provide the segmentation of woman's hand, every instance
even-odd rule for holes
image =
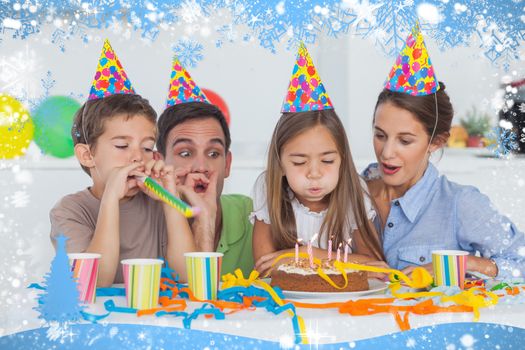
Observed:
[[[368,278],[373,278],[378,279],[382,281],[388,281],[388,275],[387,273],[373,272],[368,272]],[[387,269],[391,269],[392,268],[385,263],[387,262],[381,261],[371,261],[369,262],[363,263],[363,265],[371,266],[381,268]]]
[[[498,273],[498,267],[494,261],[486,258],[474,256],[475,255],[468,255],[467,258],[467,271],[478,272],[490,277],[496,277]]]
[[[416,267],[420,267],[424,268],[429,272],[432,277],[433,275],[433,264],[431,263],[430,263],[423,265],[419,266],[413,265],[409,266],[402,270],[400,271],[402,272],[410,278],[413,271]]]

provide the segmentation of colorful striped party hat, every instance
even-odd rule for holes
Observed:
[[[89,95],[88,100],[92,100],[115,94],[136,94],[118,58],[107,39],[106,39],[104,43],[101,55],[99,59],[97,69],[91,88]]]
[[[433,94],[439,90],[439,84],[419,27],[419,23],[416,24],[407,38],[404,46],[397,58],[391,70],[385,83],[385,88],[392,91],[405,93],[415,96],[419,96]]]
[[[196,101],[210,103],[204,92],[200,89],[187,71],[181,64],[177,57],[174,57],[171,74],[169,87],[169,91],[166,108],[177,104]]]
[[[320,77],[303,42],[299,47],[295,65],[294,66],[291,79],[288,87],[288,91],[282,106],[281,112],[300,112],[314,110],[334,109]]]

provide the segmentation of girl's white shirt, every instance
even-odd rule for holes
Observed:
[[[326,215],[327,209],[320,212],[314,212],[299,202],[291,189],[288,189],[288,194],[292,200],[291,202],[297,228],[298,238],[302,239],[302,244],[305,245],[310,241],[315,234],[320,233],[320,229]],[[264,171],[257,179],[254,185],[252,193],[254,211],[251,213],[249,218],[252,224],[255,222],[255,219],[262,221],[267,224],[271,224],[267,203],[265,175]],[[365,194],[364,202],[368,220],[372,220],[376,217],[376,212],[373,207],[369,196]],[[311,246],[323,249],[327,249],[328,243],[328,239],[325,234],[321,237],[320,246],[317,238]],[[352,231],[358,228],[355,219],[352,208],[348,208],[351,228]],[[366,183],[361,177],[360,182],[364,192],[368,191]],[[346,242],[350,237],[348,233],[344,234]],[[332,249],[336,250],[337,246]]]

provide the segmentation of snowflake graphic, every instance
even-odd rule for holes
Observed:
[[[523,7],[523,0],[493,1],[403,0],[326,0],[321,2],[288,0],[182,0],[173,2],[154,0],[133,2],[117,0],[67,1],[50,0],[43,2],[35,0],[26,0],[13,3],[6,0],[0,0],[0,46],[5,35],[22,40],[33,35],[40,35],[42,24],[52,24],[56,27],[51,34],[50,41],[63,52],[70,38],[80,37],[86,44],[90,39],[89,31],[93,28],[111,31],[125,38],[130,38],[132,31],[138,31],[144,39],[155,41],[162,30],[184,30],[186,34],[202,29],[202,25],[212,19],[224,19],[213,30],[211,41],[219,48],[225,43],[256,40],[264,48],[276,52],[279,43],[286,43],[288,49],[296,47],[298,42],[315,43],[323,33],[333,38],[343,34],[354,35],[371,41],[387,55],[396,55],[404,43],[407,33],[419,17],[425,36],[435,40],[441,49],[472,45],[478,46],[486,58],[496,66],[507,70],[520,59],[525,37]],[[193,65],[202,59],[190,59]],[[202,57],[201,53],[189,56]]]
[[[180,39],[172,48],[172,50],[176,55],[183,66],[188,67],[196,67],[197,63],[203,59],[203,53],[202,55],[203,46],[196,41],[188,39]]]
[[[17,191],[12,195],[11,199],[11,203],[14,208],[21,208],[25,207],[29,204],[30,198],[29,194],[25,191]]]
[[[356,34],[366,38],[371,37],[375,39],[375,44],[381,48],[386,54],[392,56],[397,55],[403,46],[408,33],[416,21],[416,14],[411,6],[406,6],[404,1],[398,0],[391,0],[381,4],[374,4],[375,10],[375,18],[373,19],[367,10],[360,10],[362,18],[356,27]],[[421,29],[426,29],[423,24]],[[376,31],[379,31],[379,35],[377,35]]]
[[[36,53],[33,49],[26,48],[25,50],[16,52],[9,56],[4,56],[0,57],[0,90],[8,92],[14,97],[19,98],[24,102],[26,102],[25,95],[37,95],[35,90],[38,86],[37,74],[36,73],[39,67],[39,61]]]
[[[46,76],[46,77],[41,79],[41,85],[44,90],[44,96],[48,97],[49,96],[49,92],[55,85],[56,81],[52,78],[52,74],[51,71],[47,71]]]
[[[406,343],[406,347],[409,348],[415,348],[417,344],[416,340],[414,338],[410,337],[410,339],[409,337]]]
[[[517,141],[517,137],[515,133],[510,129],[499,127],[494,127],[491,131],[487,136],[489,143],[488,148],[495,156],[500,158],[509,156],[511,153],[519,148]]]
[[[51,322],[50,326],[47,331],[46,335],[48,339],[54,341],[58,341],[63,345],[67,339],[71,344],[75,338],[76,334],[72,329],[69,323]]]
[[[519,110],[521,113],[525,113],[525,102],[522,102],[519,106]]]
[[[194,0],[187,0],[182,2],[180,6],[177,10],[178,17],[182,19],[186,23],[192,24],[193,23],[199,23],[205,15],[205,12],[200,4],[199,4]]]

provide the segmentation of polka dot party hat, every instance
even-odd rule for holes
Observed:
[[[96,72],[89,95],[88,100],[92,100],[115,94],[136,94],[118,58],[107,39],[106,39],[104,43]]]
[[[392,91],[406,93],[415,96],[419,96],[433,94],[439,90],[439,84],[437,79],[418,24],[417,22],[412,31],[408,36],[404,45],[391,70],[385,83],[385,88]]]
[[[196,101],[210,103],[204,92],[200,89],[187,71],[181,64],[178,58],[174,57],[173,62],[170,80],[168,97],[166,108],[177,104]]]
[[[319,75],[305,46],[302,42],[299,47],[295,65],[294,66],[291,79],[288,87],[288,91],[282,106],[281,112],[300,112],[314,110],[334,109]]]

